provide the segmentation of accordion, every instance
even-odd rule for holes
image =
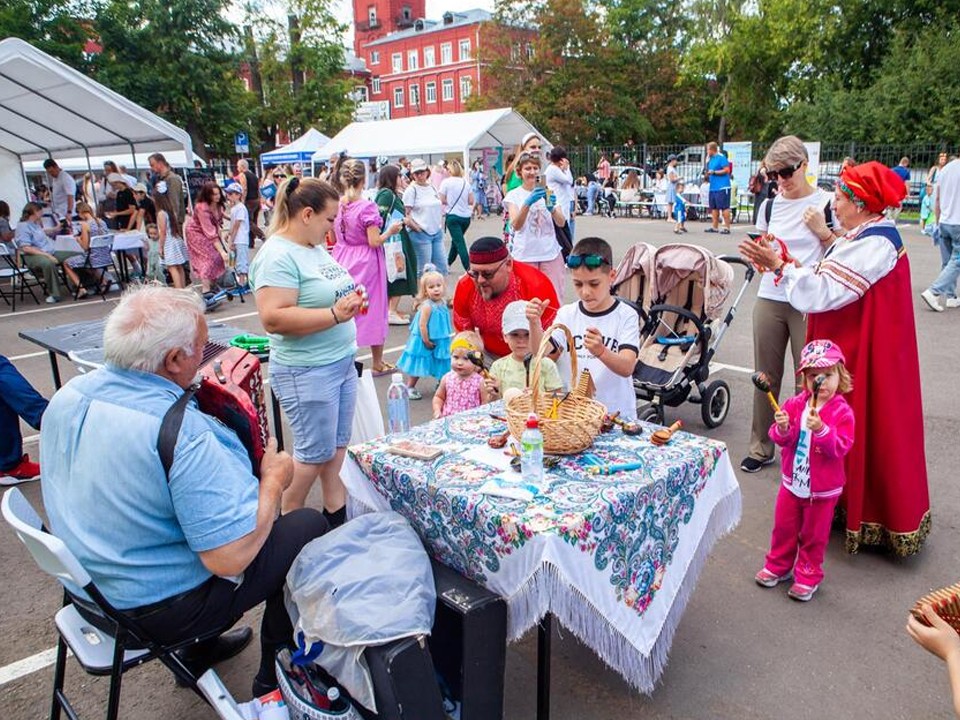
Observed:
[[[270,435],[260,361],[256,356],[240,348],[230,347],[202,367],[200,371],[202,378],[196,397],[200,410],[215,417],[236,433],[249,454],[254,474],[259,477],[261,461]]]

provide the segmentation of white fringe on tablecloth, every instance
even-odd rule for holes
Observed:
[[[741,494],[737,488],[718,502],[712,513],[696,551],[689,564],[687,573],[650,654],[644,657],[623,635],[612,628],[606,618],[585,596],[563,579],[554,565],[546,562],[508,602],[508,640],[516,641],[549,611],[609,667],[619,673],[629,684],[642,693],[651,694],[666,665],[673,637],[686,606],[696,586],[700,574],[715,543],[738,525],[741,514]]]

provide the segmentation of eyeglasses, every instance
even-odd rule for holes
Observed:
[[[602,256],[598,254],[571,254],[567,259],[567,266],[572,269],[575,269],[583,266],[589,269],[595,269],[603,266],[609,264],[607,260]]]
[[[272,176],[275,179],[285,179],[287,175],[283,174],[276,174]]]
[[[792,177],[796,171],[800,169],[806,161],[801,161],[793,166],[780,169],[781,170],[768,170],[767,175],[769,179],[774,180],[779,177],[783,179],[788,179]]]
[[[479,271],[470,269],[466,273],[471,279],[476,280],[481,277],[485,280],[491,280],[499,271],[509,258],[502,260],[493,270],[485,270]]]

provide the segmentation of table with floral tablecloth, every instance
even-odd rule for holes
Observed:
[[[506,430],[499,402],[413,428],[410,432],[351,446],[342,476],[349,492],[349,514],[392,509],[406,516],[436,559],[505,597],[508,605],[508,637],[517,639],[550,612],[639,691],[651,692],[665,665],[674,632],[712,545],[739,523],[741,504],[740,490],[724,444],[681,431],[665,447],[655,447],[648,439],[656,426],[644,424],[641,437],[625,436],[619,429],[599,437],[586,455],[564,456],[557,466],[547,471],[532,502],[485,494],[479,490],[492,476],[520,480],[503,451],[487,447],[489,435]],[[389,442],[402,437],[444,448],[444,454],[429,462],[388,453]],[[642,469],[608,475],[589,474],[589,463],[642,463]]]

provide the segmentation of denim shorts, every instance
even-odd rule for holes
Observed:
[[[711,210],[726,210],[730,208],[730,198],[731,192],[729,188],[721,190],[715,190],[709,191],[708,200],[708,208]]]
[[[292,367],[273,362],[268,363],[270,382],[291,427],[294,437],[293,456],[296,461],[309,464],[319,464],[330,460],[339,448],[346,447],[350,440],[357,395],[358,379],[353,354],[328,365],[313,367]]]

